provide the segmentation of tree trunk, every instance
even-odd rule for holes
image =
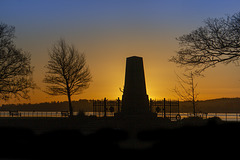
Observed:
[[[195,100],[193,100],[192,104],[193,102],[193,110],[194,118],[196,116],[195,105]]]
[[[67,94],[68,98],[69,106],[69,110],[70,114],[69,117],[72,117],[73,115],[73,110],[71,100],[71,96],[69,90],[68,92],[68,96]]]
[[[193,98],[192,99],[193,110],[194,118],[196,116],[195,105],[195,92],[193,87],[192,89],[192,94]]]
[[[69,105],[69,113],[70,111],[69,117],[72,117],[73,115],[73,110],[71,101],[71,97],[69,85],[67,80],[66,79],[67,93]]]
[[[191,85],[192,89],[192,100],[193,110],[194,118],[196,116],[195,105],[195,90],[194,83],[193,74],[191,71],[191,83],[192,87]]]

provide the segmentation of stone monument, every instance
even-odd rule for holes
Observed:
[[[149,108],[149,99],[146,90],[145,76],[144,73],[143,59],[142,57],[132,56],[133,57],[128,57],[126,60],[125,81],[122,99],[122,106],[120,115],[124,116],[145,117],[153,117],[157,115],[153,113],[152,113]]]

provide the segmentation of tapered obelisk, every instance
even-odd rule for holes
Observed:
[[[121,114],[124,115],[143,116],[147,116],[152,115],[149,109],[149,101],[148,96],[146,90],[145,76],[144,72],[143,59],[142,57],[133,56],[128,58],[127,57],[126,62],[125,81],[123,94],[122,99],[122,105]]]

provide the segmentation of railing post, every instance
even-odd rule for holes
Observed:
[[[180,111],[179,106],[179,98],[178,101],[178,105],[177,103],[178,107],[178,115]]]
[[[105,97],[104,99],[104,117],[106,117],[106,110],[107,112],[106,101],[107,101]]]
[[[170,121],[171,119],[171,100],[169,101],[170,113]]]
[[[150,97],[149,107],[151,113],[152,111],[152,99]]]
[[[118,112],[120,112],[120,98],[118,96],[117,102]]]
[[[166,107],[165,104],[166,106],[165,101],[165,97],[164,99],[164,118],[166,118]]]
[[[93,110],[93,116],[95,116],[95,100],[93,100],[93,107],[92,112]]]

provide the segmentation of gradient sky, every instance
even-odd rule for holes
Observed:
[[[118,89],[124,85],[125,63],[126,57],[135,55],[143,57],[146,77],[147,92],[150,98],[174,98],[175,94],[171,91],[177,83],[175,72],[181,74],[185,70],[179,68],[173,63],[168,62],[169,58],[174,55],[179,48],[178,43],[175,38],[187,33],[203,25],[203,20],[209,17],[222,17],[239,12],[240,0],[78,0],[0,0],[0,22],[15,26],[16,28],[16,38],[15,40],[17,47],[22,49],[31,53],[32,57],[32,64],[35,68],[33,77],[40,89],[31,92],[31,99],[18,101],[14,99],[8,101],[7,103],[38,103],[48,101],[62,101],[67,100],[66,96],[51,97],[42,92],[45,86],[42,82],[46,69],[43,67],[47,64],[48,58],[48,51],[55,42],[63,37],[70,44],[74,44],[79,51],[85,53],[87,61],[93,77],[90,87],[81,94],[73,97],[74,101],[81,98],[94,99],[101,99],[105,97],[109,99],[115,99],[123,94]],[[198,83],[199,99],[208,99],[224,97],[240,97],[240,68],[232,64],[227,65],[219,65],[206,71],[205,77],[196,79]]]

